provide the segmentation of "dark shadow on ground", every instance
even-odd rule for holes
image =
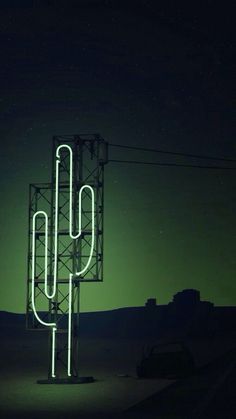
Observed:
[[[232,419],[236,417],[236,350],[231,350],[214,361],[203,367],[199,368],[193,376],[177,381],[167,388],[132,407],[122,414],[124,418],[135,418],[182,419],[223,419]]]

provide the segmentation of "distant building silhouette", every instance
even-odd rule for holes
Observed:
[[[194,289],[185,289],[175,294],[171,302],[166,305],[157,305],[156,298],[149,298],[143,307],[130,307],[101,312],[81,313],[80,318],[80,331],[81,335],[91,337],[146,338],[179,337],[177,338],[190,337],[221,336],[229,334],[236,334],[236,307],[215,307],[213,303],[206,301],[201,301],[199,291]],[[1,329],[6,325],[6,329],[10,332],[10,328],[24,323],[22,315],[17,315],[2,312],[0,315],[0,322],[3,325]]]
[[[81,313],[81,333],[85,335],[90,335],[104,337],[131,337],[138,338],[142,337],[159,338],[168,336],[181,338],[186,336],[193,337],[202,337],[220,333],[228,333],[236,329],[236,307],[214,307],[213,303],[206,301],[201,301],[199,291],[194,289],[186,289],[175,294],[171,302],[166,305],[157,305],[156,298],[148,298],[143,307],[133,307],[116,309],[108,312],[86,313]]]
[[[166,330],[175,331],[176,334],[193,335],[204,335],[209,334],[210,320],[211,315],[214,307],[214,304],[210,302],[200,300],[200,291],[193,289],[186,289],[177,293],[173,296],[173,300],[168,305],[168,312],[166,318]]]
[[[194,306],[199,303],[200,303],[200,293],[198,290],[192,289],[186,289],[177,293],[173,296],[173,303],[176,304],[180,304],[186,306]]]
[[[151,298],[147,299],[146,304],[145,302],[145,307],[150,308],[156,307],[156,298]]]

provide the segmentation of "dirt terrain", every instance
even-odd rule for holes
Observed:
[[[136,363],[141,358],[143,344],[148,342],[142,340],[128,339],[81,339],[80,348],[80,376],[94,376],[95,383],[79,385],[43,385],[37,384],[37,379],[47,378],[47,336],[43,333],[35,333],[25,332],[9,334],[1,339],[1,382],[0,386],[1,394],[0,399],[2,418],[15,418],[19,417],[34,418],[48,417],[63,418],[75,417],[84,418],[92,417],[107,418],[125,416],[140,417],[136,406],[156,395],[166,388],[172,388],[178,381],[167,379],[138,379],[136,375]],[[194,356],[197,365],[199,369],[229,350],[236,344],[232,338],[223,341],[219,339],[203,340],[194,340],[187,342]],[[152,403],[152,411],[158,412],[158,406]],[[196,391],[196,380],[192,390]],[[142,407],[142,413],[146,408],[145,403]]]

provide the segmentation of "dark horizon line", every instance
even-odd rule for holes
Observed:
[[[80,314],[83,314],[100,313],[115,311],[127,309],[149,309],[149,307],[147,307],[144,305],[140,306],[126,306],[109,309],[105,310],[85,311],[80,311],[79,315]],[[4,313],[6,314],[15,315],[20,315],[24,316],[28,313],[24,312],[15,312],[4,310],[0,310],[0,315]],[[236,305],[216,305],[213,303],[212,303],[214,308],[236,308]],[[169,303],[165,304],[156,304],[156,308],[167,306],[173,302],[171,300]],[[200,303],[208,302],[211,303],[210,301],[204,300],[200,300]],[[37,311],[40,313],[47,313],[47,311]]]

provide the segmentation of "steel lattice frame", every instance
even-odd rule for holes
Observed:
[[[80,135],[57,136],[53,137],[52,160],[52,176],[51,183],[30,184],[29,209],[28,255],[27,296],[27,328],[31,330],[46,330],[37,320],[34,315],[32,305],[32,222],[34,214],[38,211],[45,211],[48,215],[48,279],[49,291],[53,287],[53,270],[55,258],[54,249],[55,207],[55,173],[56,149],[63,144],[69,145],[73,152],[73,235],[78,231],[78,219],[79,205],[78,198],[81,187],[87,184],[93,188],[95,199],[94,219],[95,223],[95,242],[93,255],[89,267],[85,273],[79,277],[75,275],[87,263],[91,241],[91,196],[87,191],[83,191],[81,208],[82,220],[82,234],[78,240],[71,240],[68,233],[69,215],[69,156],[65,149],[61,153],[61,161],[59,167],[59,177],[58,192],[59,200],[58,225],[57,280],[57,291],[52,301],[47,298],[44,291],[45,275],[44,257],[45,235],[45,223],[43,217],[38,216],[35,229],[35,270],[34,293],[35,304],[40,312],[41,318],[48,322],[52,321],[57,324],[56,341],[55,347],[57,376],[64,376],[65,364],[65,354],[68,348],[66,339],[68,311],[68,279],[71,272],[73,274],[72,283],[72,373],[74,377],[79,377],[78,354],[78,341],[80,286],[81,282],[99,282],[103,280],[103,213],[104,191],[104,165],[107,161],[107,143],[98,134]],[[52,340],[49,338],[49,353],[52,347]],[[50,376],[51,364],[47,375]]]

